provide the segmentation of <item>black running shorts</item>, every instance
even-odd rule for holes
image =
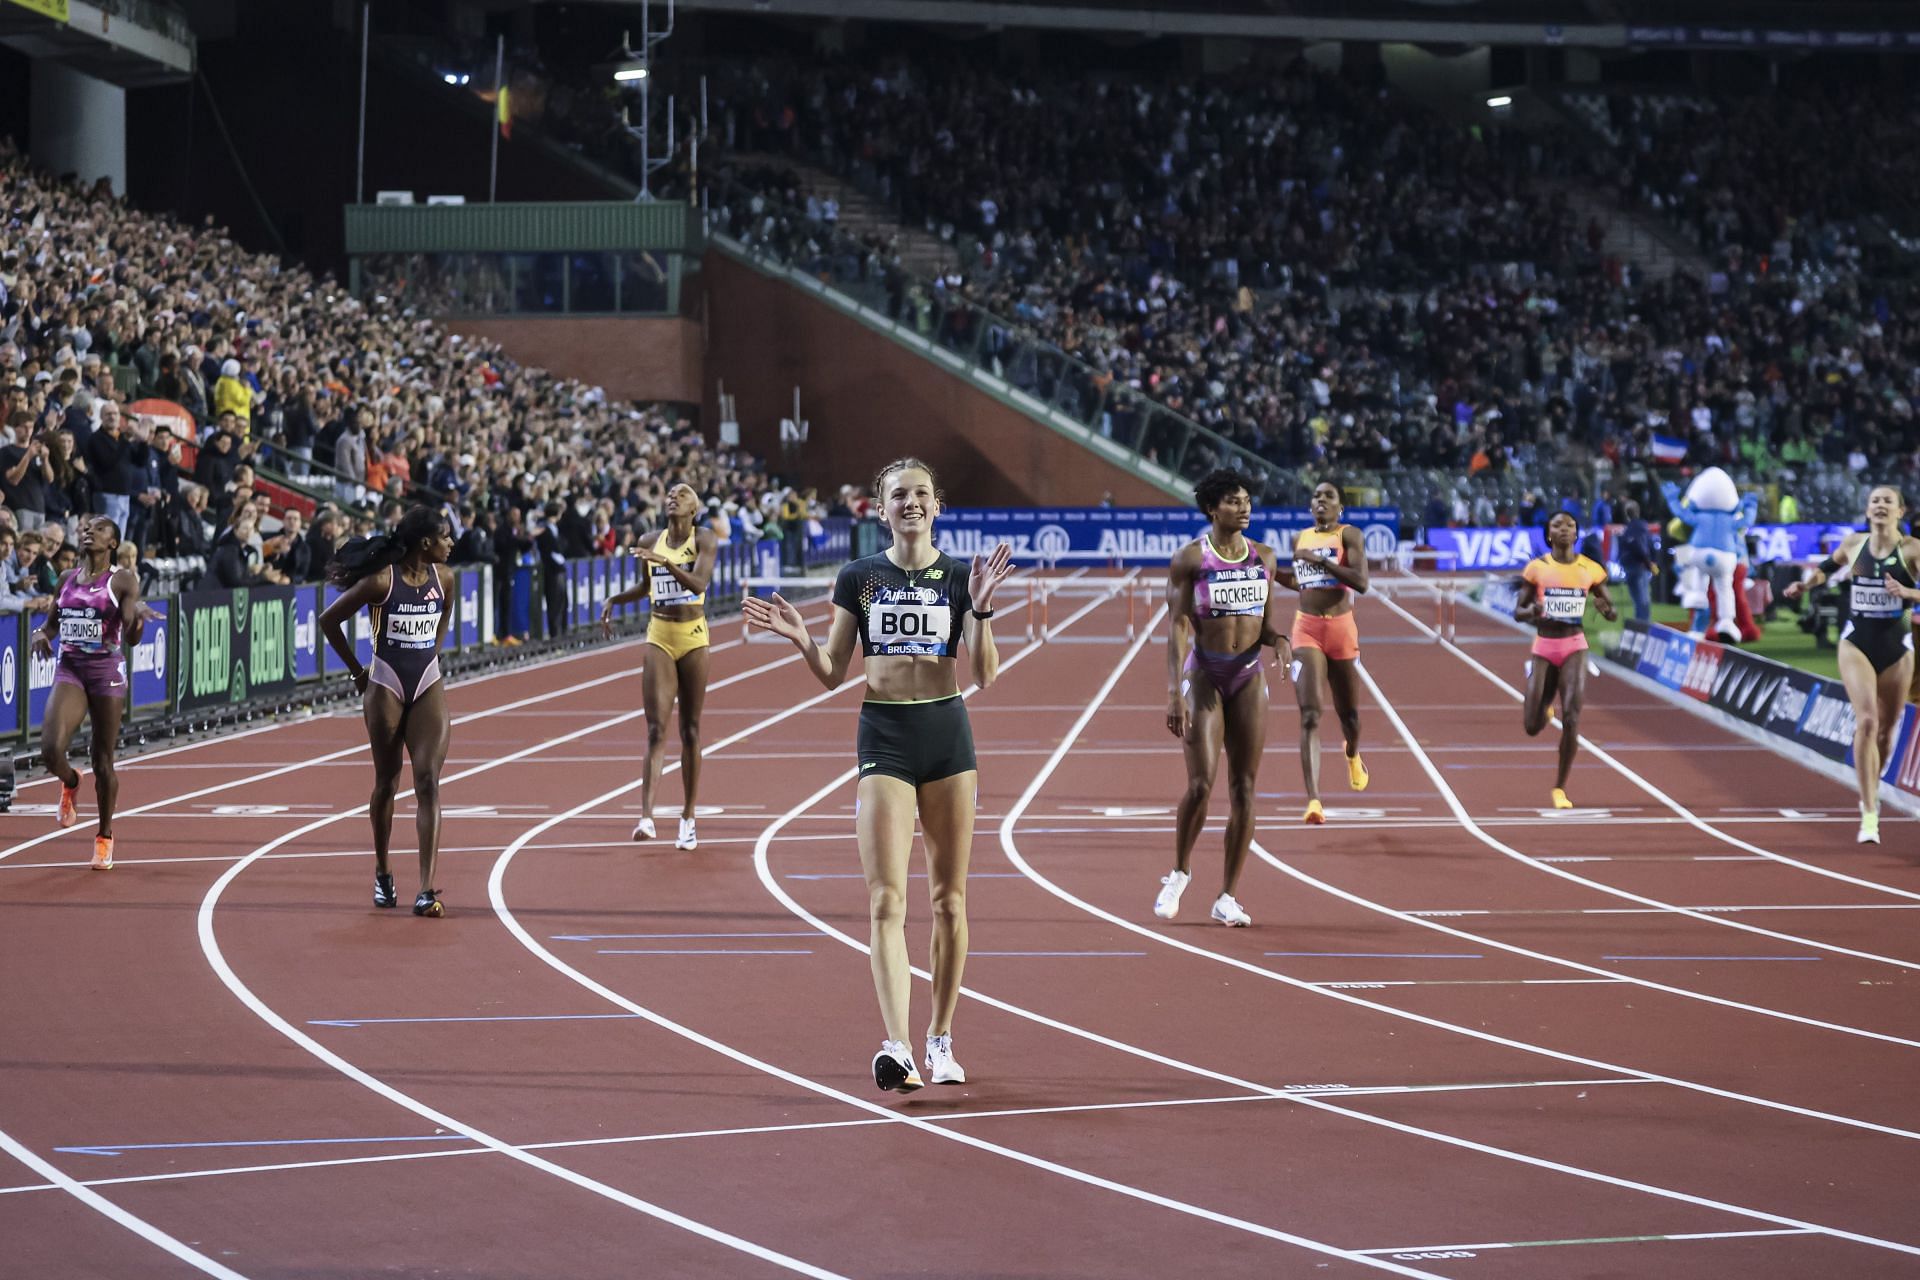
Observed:
[[[867,702],[862,705],[857,742],[860,777],[879,775],[897,778],[916,786],[978,769],[970,726],[962,698],[957,695],[935,701],[904,703]]]

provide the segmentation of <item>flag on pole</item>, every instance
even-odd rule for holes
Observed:
[[[1659,462],[1673,464],[1683,462],[1687,452],[1687,444],[1684,440],[1664,435],[1656,434],[1651,437],[1651,452],[1654,459]]]
[[[511,122],[510,91],[508,85],[502,84],[497,91],[496,113],[500,137],[511,139]]]

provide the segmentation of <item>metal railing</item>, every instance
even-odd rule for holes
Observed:
[[[1191,484],[1219,466],[1234,466],[1256,481],[1255,501],[1271,504],[1304,502],[1306,491],[1295,470],[1261,456],[1144,395],[1039,336],[1030,325],[992,313],[956,293],[888,261],[885,251],[759,192],[729,181],[712,190],[710,230],[722,232],[747,256],[802,273],[890,322],[904,341],[1000,379],[1012,401],[1041,420],[1056,413],[1165,472],[1176,490],[1180,481]]]

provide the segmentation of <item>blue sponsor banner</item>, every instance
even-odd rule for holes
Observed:
[[[591,620],[591,561],[576,560],[569,563],[568,572],[570,587],[570,624],[575,627],[587,625]]]
[[[171,654],[169,633],[172,619],[172,601],[168,599],[149,599],[145,602],[155,614],[147,620],[140,642],[132,650],[130,680],[131,710],[137,710],[170,704],[168,666]]]
[[[1822,558],[1844,537],[1855,530],[1856,526],[1844,524],[1798,523],[1753,526],[1748,532],[1753,563],[1794,562],[1808,562]]]
[[[1053,559],[1069,556],[1101,557],[1135,565],[1164,562],[1207,528],[1207,520],[1192,508],[1174,507],[1112,508],[958,508],[941,512],[936,527],[936,546],[962,560],[987,553],[1000,541],[1010,543],[1016,560]],[[1281,552],[1281,559],[1290,559],[1294,536],[1314,523],[1307,509],[1255,508],[1248,534]],[[1346,508],[1342,520],[1363,530],[1370,559],[1390,558],[1398,549],[1399,512],[1395,508]]]
[[[43,723],[47,704],[54,684],[55,658],[50,655],[44,658],[33,655],[29,644],[29,674],[27,696],[27,718],[29,731],[37,731]],[[28,636],[45,626],[48,614],[35,612],[28,619]]]
[[[1433,566],[1440,572],[1518,569],[1547,550],[1544,528],[1473,527],[1469,528],[1438,527],[1427,530],[1425,539],[1439,553]]]
[[[478,647],[484,643],[482,610],[486,595],[482,569],[463,568],[456,571],[456,592],[457,602],[455,647],[462,651]]]
[[[294,597],[293,653],[295,678],[301,681],[316,679],[322,674],[322,659],[321,650],[325,644],[318,625],[322,589],[318,583],[296,587]]]
[[[22,733],[24,725],[24,705],[22,667],[26,659],[25,634],[20,616],[15,614],[11,622],[0,621],[0,737],[13,737]]]
[[[360,609],[347,622],[346,629],[357,659],[363,667],[371,664],[373,653],[373,642],[371,622],[366,609]],[[325,606],[329,607],[343,594],[341,589],[328,584],[324,591]],[[329,654],[329,664],[336,660]]]

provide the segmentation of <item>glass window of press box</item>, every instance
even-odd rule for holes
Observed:
[[[354,258],[354,278],[362,296],[383,295],[424,314],[439,316],[537,314],[673,314],[683,256],[676,252],[631,250],[614,252],[372,254]]]

